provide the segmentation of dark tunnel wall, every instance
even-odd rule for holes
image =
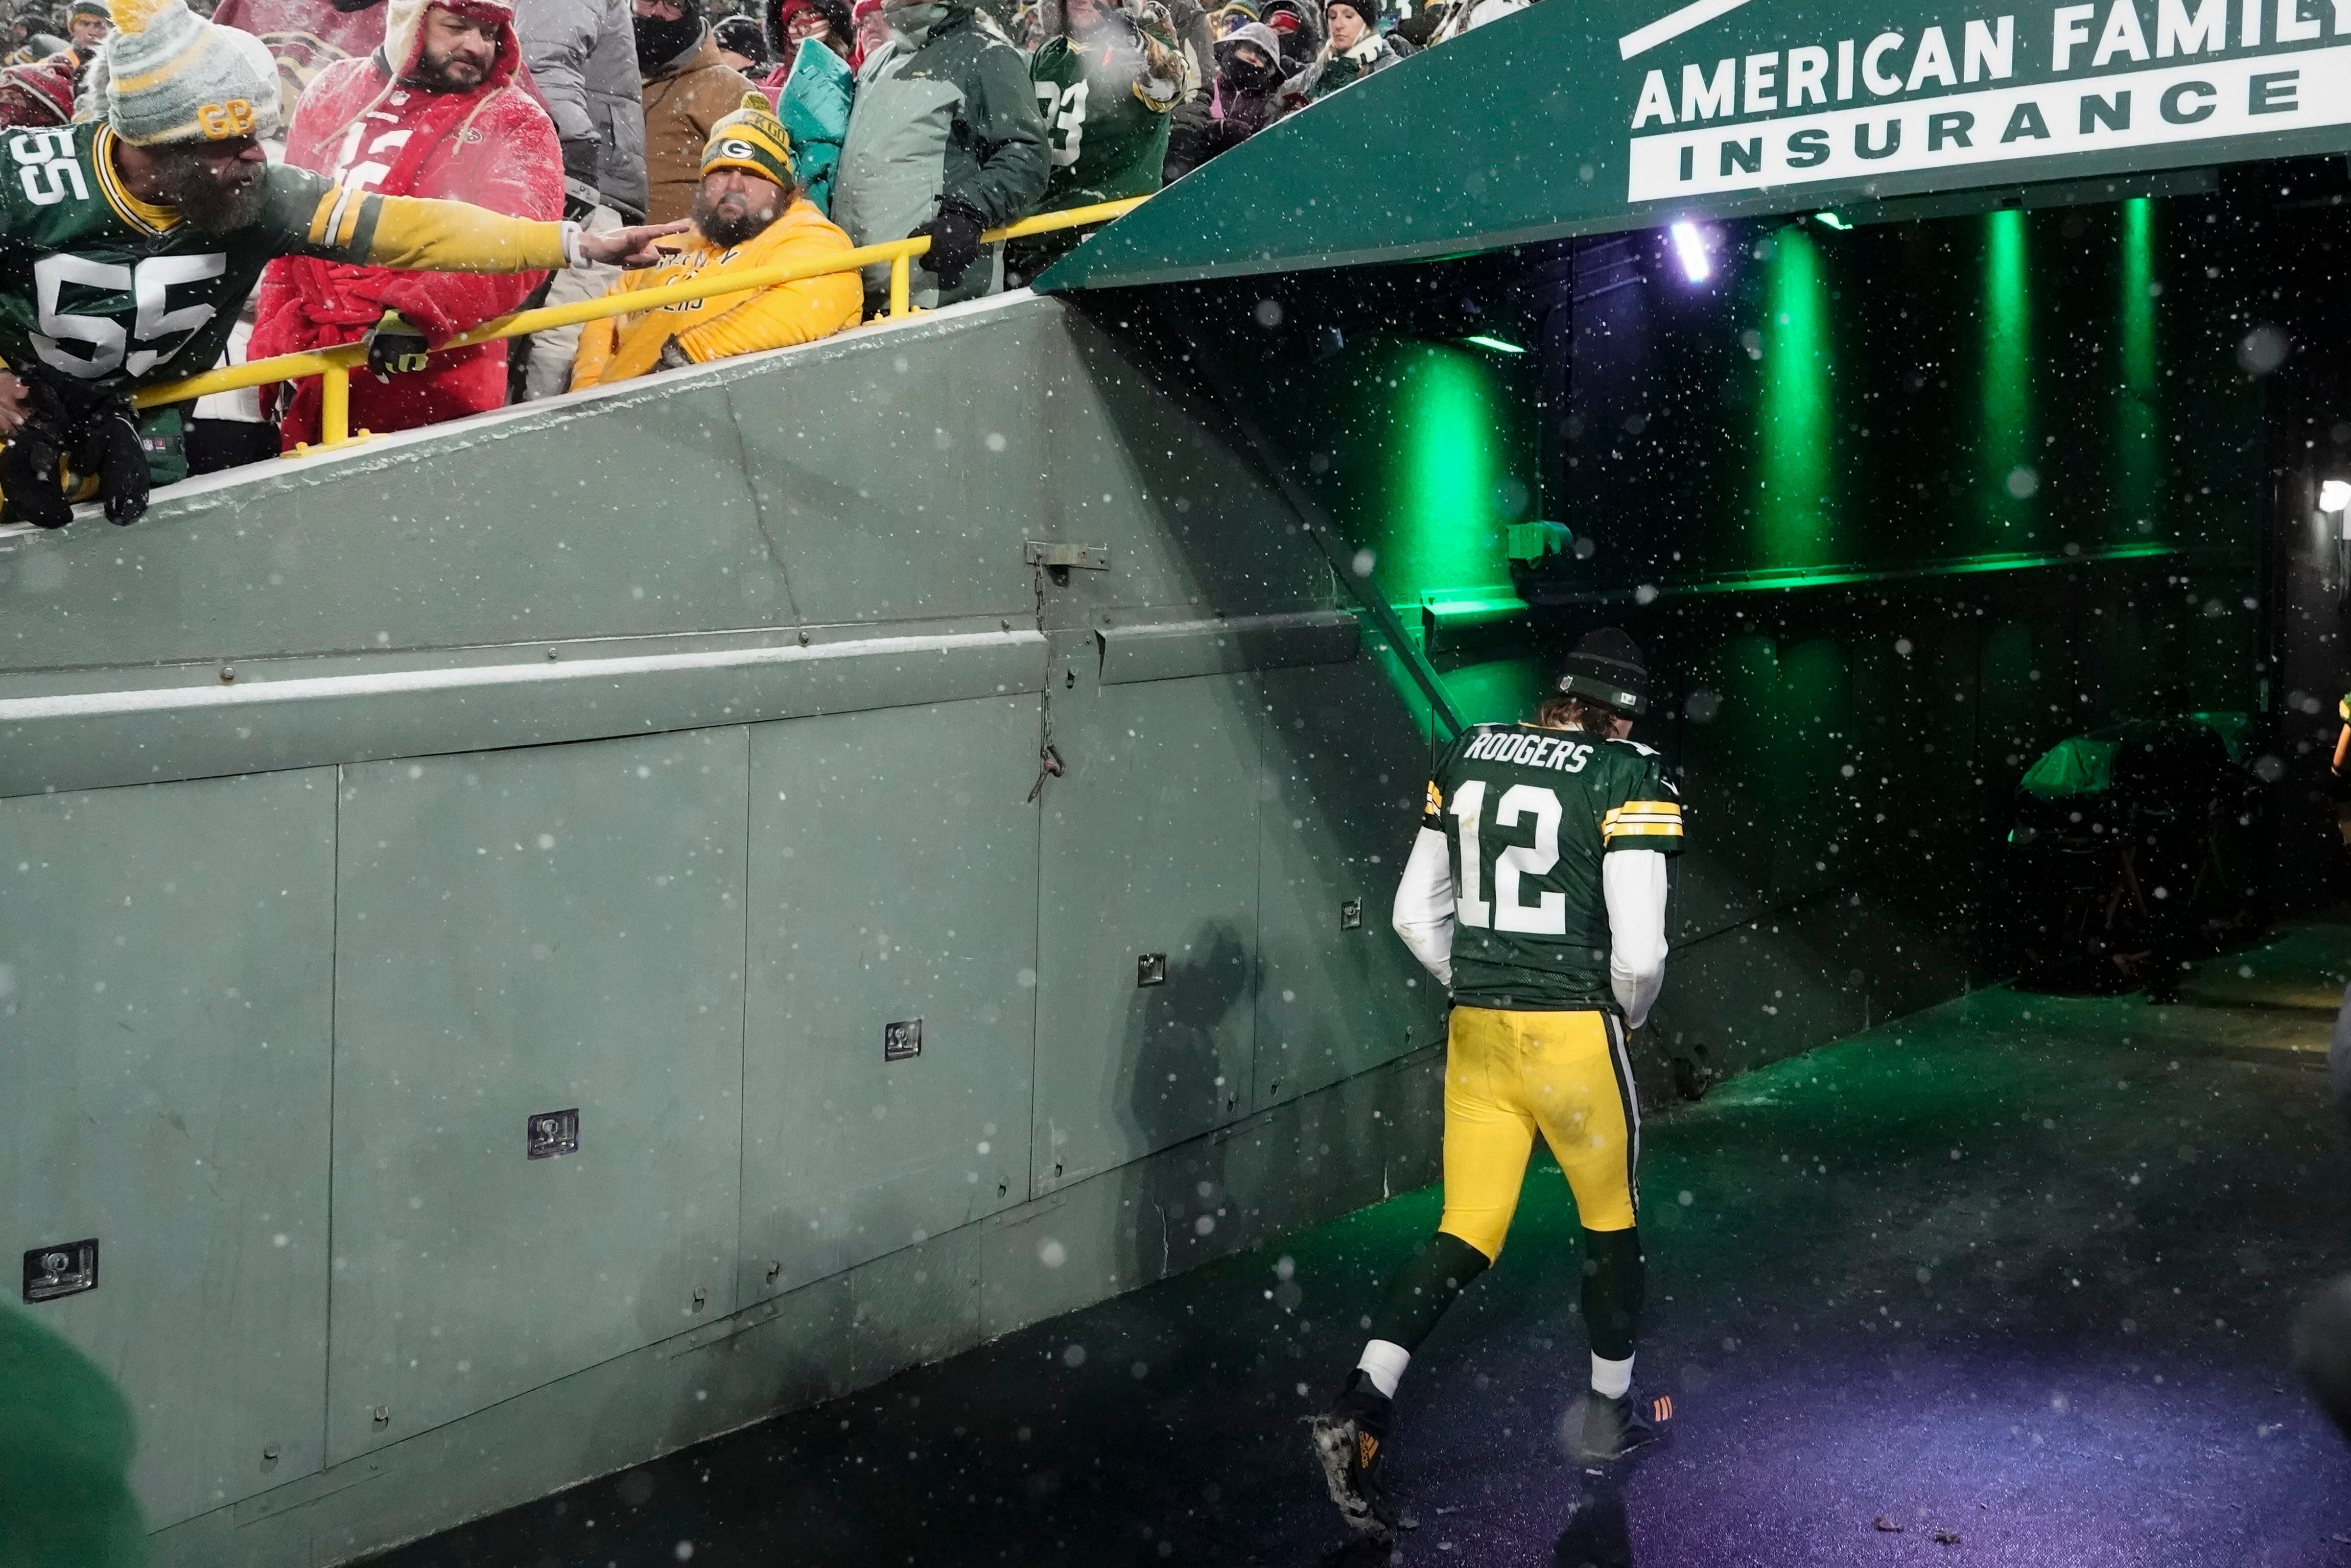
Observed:
[[[1247,410],[1276,459],[1326,507],[1377,594],[1398,609],[1470,720],[1525,713],[1548,663],[1588,625],[1622,622],[1649,646],[1670,699],[1637,731],[1681,769],[1694,834],[1677,894],[1677,970],[1659,1020],[1737,1064],[1798,1050],[1829,1029],[1907,1009],[2013,967],[2003,851],[2021,774],[2057,739],[2138,716],[2214,709],[2260,715],[2268,770],[2304,769],[2299,805],[2228,844],[2229,877],[2273,912],[2333,895],[2338,855],[2307,778],[2313,737],[2282,737],[2270,715],[2290,697],[2273,678],[2273,543],[2283,525],[2311,532],[2310,493],[2351,438],[2312,412],[2340,390],[2309,386],[2340,327],[2325,283],[2345,182],[2339,168],[2277,164],[2220,176],[2210,193],[1877,224],[1840,231],[1810,221],[1716,229],[1705,283],[1687,281],[1662,234],[1433,264],[1098,297],[1091,309],[1160,331],[1165,352],[1199,361],[1205,387]],[[1543,517],[1568,524],[1583,552],[1512,576],[1509,526]],[[1782,1007],[1725,1009],[1742,964],[1786,971]],[[2306,433],[2283,429],[2288,407],[2316,436],[2291,504],[2276,483]],[[2351,571],[2336,565],[2311,592],[2335,597]],[[1466,341],[1475,333],[1528,350],[1518,355]]]
[[[2239,252],[2201,219],[2207,201],[2137,200],[1833,230],[1815,221],[1720,229],[1714,237],[1711,277],[1693,283],[1658,244],[1640,238],[1594,246],[1579,256],[1568,301],[1554,287],[1542,307],[1568,314],[1574,354],[1547,461],[1561,517],[1597,535],[1596,575],[1609,583],[1842,566],[1911,567],[2040,550],[2081,553],[2153,544],[2245,551],[2253,534],[2259,389],[2236,363],[2236,280],[2204,277],[2207,262]]]

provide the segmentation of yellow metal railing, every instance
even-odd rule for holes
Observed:
[[[696,280],[508,314],[447,340],[441,348],[455,348],[562,328],[619,315],[632,315],[683,301],[742,294],[783,284],[885,264],[890,267],[886,319],[911,314],[911,264],[931,247],[931,238],[923,236],[856,248],[813,262],[757,269],[726,277],[723,280]],[[320,440],[315,449],[337,447],[367,435],[363,430],[355,438],[349,427],[350,372],[366,361],[367,346],[361,341],[218,369],[137,392],[131,401],[141,408],[183,402],[203,396],[317,376],[321,378]],[[982,235],[988,244],[1110,221],[1141,205],[1145,196],[1039,214]]]

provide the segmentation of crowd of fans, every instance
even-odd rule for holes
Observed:
[[[1032,278],[1079,241],[1072,229],[989,246],[982,234],[1029,215],[1150,193],[1290,115],[1413,52],[1524,6],[1522,0],[1234,0],[1212,12],[1194,0],[187,0],[194,13],[258,38],[277,67],[281,137],[266,142],[269,157],[378,195],[455,198],[522,219],[569,219],[589,233],[684,221],[660,267],[625,274],[608,265],[546,274],[434,273],[288,255],[268,264],[224,362],[366,341],[370,371],[351,379],[350,425],[384,434],[674,367],[816,339],[855,326],[886,300],[886,266],[671,305],[519,340],[447,348],[449,340],[515,309],[799,262],[915,235],[931,240],[914,275],[914,304],[930,308]],[[105,118],[110,0],[5,13],[0,127],[45,128]],[[201,399],[181,422],[186,466],[201,473],[319,440],[321,387],[313,380]],[[0,371],[0,434],[24,388]]]

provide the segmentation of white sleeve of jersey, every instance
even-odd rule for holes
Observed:
[[[1451,982],[1450,949],[1456,913],[1456,899],[1446,835],[1426,826],[1419,830],[1394,901],[1391,925],[1424,967],[1449,988]]]
[[[1618,850],[1603,856],[1603,883],[1611,936],[1610,988],[1624,1012],[1628,1030],[1643,1027],[1660,990],[1667,948],[1665,929],[1668,881],[1666,855],[1656,850]]]

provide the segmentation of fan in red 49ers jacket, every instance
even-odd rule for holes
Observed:
[[[352,192],[462,200],[517,217],[553,221],[563,215],[564,188],[560,152],[552,120],[516,75],[522,57],[507,0],[390,0],[384,45],[372,55],[339,61],[321,71],[300,98],[288,134],[287,162],[328,176]],[[338,264],[309,258],[284,258],[271,263],[257,295],[252,360],[368,339],[386,312],[396,312],[416,337],[376,333],[370,363],[382,374],[355,373],[350,385],[350,424],[379,433],[413,428],[496,408],[506,401],[507,345],[502,341],[429,353],[423,350],[517,308],[543,276],[427,273]],[[320,382],[312,379],[280,390],[285,447],[318,438]]]

